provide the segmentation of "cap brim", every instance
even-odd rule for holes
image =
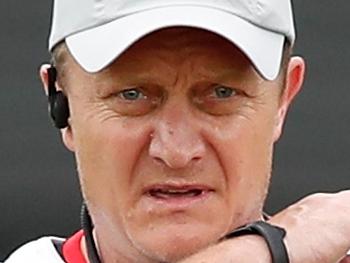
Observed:
[[[72,55],[81,66],[88,72],[92,73],[100,71],[114,61],[118,56],[139,39],[150,33],[163,28],[178,26],[186,26],[204,29],[215,33],[227,39],[237,46],[250,60],[263,77],[269,80],[275,79],[278,75],[280,68],[285,37],[281,34],[269,31],[254,25],[239,17],[225,11],[208,7],[196,6],[167,6],[143,11],[124,16],[106,24],[71,35],[66,38],[67,45]]]

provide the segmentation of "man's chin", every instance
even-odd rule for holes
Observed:
[[[211,229],[206,232],[200,231],[194,231],[195,226],[189,227],[179,226],[177,227],[165,227],[162,231],[161,229],[144,235],[134,239],[134,244],[140,252],[144,254],[155,262],[177,262],[192,255],[209,246],[217,242],[221,236],[220,234],[216,233]]]
[[[169,263],[173,262],[177,262],[190,256],[209,246],[211,244],[207,242],[205,243],[200,243],[193,239],[189,240],[178,239],[164,244],[155,244],[147,245],[140,247],[143,253],[154,262],[165,262]]]

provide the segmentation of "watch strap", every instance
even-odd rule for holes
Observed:
[[[262,236],[266,242],[270,252],[272,259],[272,263],[290,263],[287,250],[283,240],[286,235],[286,231],[282,228],[268,223],[263,221],[257,221],[237,229],[229,234],[224,238],[231,238],[244,235],[252,234],[256,234]]]

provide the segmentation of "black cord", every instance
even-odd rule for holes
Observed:
[[[86,206],[85,203],[82,205],[81,216],[81,225],[84,232],[86,243],[87,252],[90,263],[101,263],[101,261],[99,257],[96,245],[93,236],[93,230],[92,221]]]

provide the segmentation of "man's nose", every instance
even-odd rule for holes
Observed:
[[[161,119],[156,122],[152,136],[149,151],[150,156],[155,160],[173,169],[179,169],[187,167],[189,165],[202,159],[205,153],[206,147],[203,139],[198,128],[190,119],[189,114],[184,111],[175,113],[173,111],[167,119],[166,114]]]

